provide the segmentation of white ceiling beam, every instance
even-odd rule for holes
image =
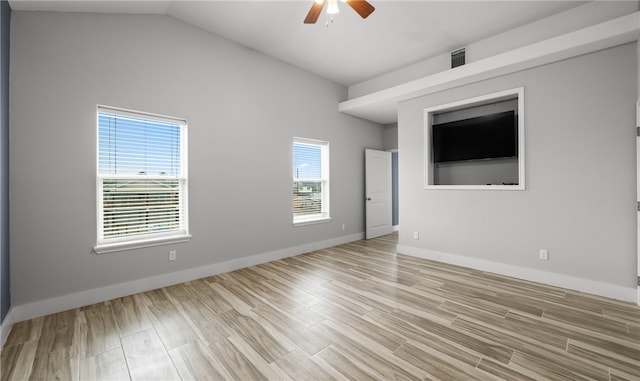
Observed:
[[[355,98],[339,103],[339,111],[348,114],[384,124],[397,123],[397,107],[399,102],[444,90],[524,70],[531,68],[638,40],[640,33],[640,12],[635,12],[624,16],[532,44],[448,70]]]

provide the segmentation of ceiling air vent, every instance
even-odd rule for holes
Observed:
[[[464,65],[465,63],[465,48],[462,48],[451,52],[451,68],[453,68]]]

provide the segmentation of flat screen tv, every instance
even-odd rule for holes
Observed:
[[[437,163],[461,161],[516,157],[518,153],[518,131],[517,120],[514,110],[477,117],[432,125],[432,142],[433,162]]]

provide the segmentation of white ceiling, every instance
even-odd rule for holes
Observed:
[[[441,54],[497,34],[583,4],[577,1],[412,1],[368,0],[377,9],[364,21],[347,4],[339,3],[340,12],[329,26],[325,26],[326,17],[323,12],[316,25],[302,24],[313,0],[277,1],[149,1],[42,1],[10,0],[11,10],[78,12],[166,14],[222,36],[341,84],[348,86]]]

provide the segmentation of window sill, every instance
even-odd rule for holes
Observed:
[[[331,221],[331,217],[322,217],[320,218],[309,219],[294,221],[293,224],[295,226],[302,226],[315,224],[322,223],[326,223]]]
[[[100,244],[94,247],[93,250],[96,254],[102,254],[121,251],[144,248],[177,243],[187,242],[191,240],[192,235],[178,235],[174,236],[170,236],[148,239],[144,239],[132,241],[119,242],[115,243]]]

